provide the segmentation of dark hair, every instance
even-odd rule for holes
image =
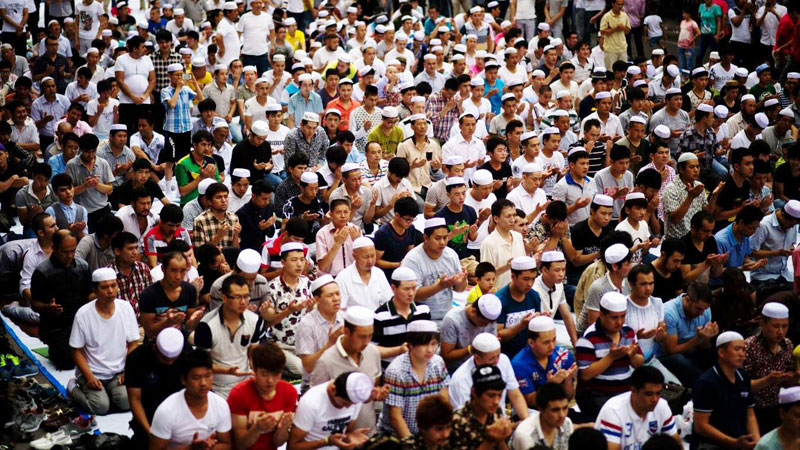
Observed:
[[[130,203],[133,204],[140,198],[146,197],[152,200],[152,196],[150,192],[143,187],[133,189],[130,198]]]
[[[211,265],[219,254],[221,254],[221,250],[216,246],[209,243],[205,243],[199,247],[195,248],[195,255],[199,266],[203,267],[207,267]]]
[[[114,215],[109,213],[109,214],[102,216],[98,221],[96,226],[95,233],[98,237],[106,237],[111,236],[122,231],[123,229],[123,224],[121,220]]]
[[[424,397],[419,401],[416,412],[416,417],[418,428],[424,430],[434,426],[445,426],[451,424],[453,419],[453,409],[449,402],[440,395],[437,394]]]
[[[204,141],[206,141],[210,143],[213,142],[213,137],[211,133],[205,130],[199,130],[191,137],[192,145],[196,145]]]
[[[182,210],[178,205],[172,204],[164,205],[159,214],[160,218],[160,222],[165,223],[172,223],[181,224],[183,220],[184,216]]]
[[[128,52],[132,52],[133,50],[137,48],[141,45],[145,43],[145,41],[141,36],[137,35],[130,37],[126,42],[126,47],[128,51]]]
[[[388,168],[388,172],[393,174],[401,178],[405,178],[409,175],[410,171],[410,166],[407,159],[398,157],[394,157],[389,161]]]
[[[682,450],[683,448],[673,437],[665,434],[656,434],[651,436],[641,447],[641,450]]]
[[[291,218],[287,221],[286,230],[287,236],[292,236],[306,238],[310,235],[310,228],[307,222],[299,216]]]
[[[291,169],[292,168],[302,165],[309,165],[309,157],[305,153],[301,152],[296,152],[290,156],[286,162],[287,167]]]
[[[486,152],[489,153],[493,153],[495,149],[501,145],[506,146],[507,146],[507,144],[506,140],[498,137],[490,137],[486,144]]]
[[[163,41],[165,42],[172,43],[172,34],[168,31],[165,29],[159,29],[156,33],[156,42],[159,43]]]
[[[583,126],[584,133],[588,133],[591,128],[595,127],[602,128],[601,125],[600,121],[597,119],[591,118],[593,119],[590,119],[586,120]]]
[[[745,224],[750,224],[756,221],[760,222],[763,219],[764,215],[760,208],[754,205],[747,205],[740,210],[737,214],[735,219],[735,223],[743,222]]]
[[[122,231],[112,238],[111,245],[112,249],[117,250],[122,250],[126,245],[133,244],[138,244],[138,238],[130,232],[126,231]]]
[[[438,332],[408,332],[406,335],[406,341],[409,346],[417,346],[430,344],[429,343],[434,340],[439,341],[440,337]]]
[[[30,173],[32,178],[38,175],[43,175],[49,180],[52,174],[52,167],[45,163],[36,163],[32,168]]]
[[[186,262],[186,259],[182,252],[178,251],[169,251],[162,259],[162,268],[164,272],[168,269],[173,261],[177,261],[181,260]],[[178,241],[174,239],[173,242]]]
[[[629,148],[621,145],[614,144],[610,151],[610,158],[612,162],[616,162],[623,159],[630,158],[631,156],[631,152]]]
[[[53,249],[60,249],[61,246],[67,238],[74,238],[77,242],[77,235],[70,230],[66,229],[62,229],[58,231],[53,235]]]
[[[644,91],[640,88],[636,87],[632,87],[627,90],[627,98],[629,102],[636,100],[645,100],[646,97]],[[634,122],[630,122],[629,125]]]
[[[221,292],[225,295],[230,295],[231,286],[235,285],[238,286],[248,286],[247,280],[237,273],[233,273],[224,280],[222,286]]]
[[[648,169],[641,171],[637,176],[634,184],[638,186],[640,185],[649,188],[660,189],[662,184],[662,179],[661,175],[657,170],[652,168],[648,168]]]
[[[255,196],[257,195],[273,193],[274,191],[273,187],[269,183],[262,179],[255,181],[252,185],[252,195]]]
[[[334,211],[338,206],[345,205],[349,208],[350,206],[350,201],[346,198],[338,198],[331,201],[329,209],[330,211]]]
[[[205,99],[199,102],[197,106],[199,112],[201,113],[207,111],[212,111],[216,110],[216,104],[214,100],[210,98],[205,98]]]
[[[221,193],[228,193],[229,191],[227,187],[223,183],[217,182],[208,186],[206,190],[205,197],[209,199],[213,198],[216,194]]]
[[[78,141],[79,147],[82,151],[85,150],[93,150],[97,148],[99,144],[99,140],[94,134],[89,133],[81,135]]]
[[[754,159],[754,174],[770,174],[771,172],[770,164],[768,162],[758,159]]]
[[[151,168],[150,161],[144,158],[138,158],[133,162],[132,166],[132,170],[135,172],[141,170],[148,170],[148,172]]]
[[[351,143],[355,142],[355,135],[349,130],[339,130],[336,135],[336,142],[341,144],[347,142]]]
[[[702,301],[709,304],[712,302],[712,291],[708,284],[695,281],[691,283],[688,287],[686,291],[688,297],[691,302]]]
[[[286,364],[286,357],[282,350],[274,342],[264,341],[253,347],[251,354],[253,369],[262,369],[274,374],[282,373]]]
[[[406,216],[417,216],[419,213],[419,206],[415,200],[411,197],[402,197],[396,201],[394,207],[394,211],[395,215]]]
[[[589,159],[590,157],[589,153],[583,149],[576,147],[578,150],[573,152],[571,149],[567,159],[569,163],[573,164],[577,163],[581,159]]]
[[[566,203],[560,200],[553,200],[546,208],[545,212],[549,218],[558,221],[562,221],[566,220],[567,216],[567,207]]]
[[[661,250],[661,256],[668,257],[675,253],[686,254],[686,246],[684,242],[680,239],[676,238],[668,238],[663,241],[662,242],[660,250]]]
[[[730,155],[730,163],[732,166],[737,164],[741,164],[744,157],[749,156],[754,156],[750,149],[746,147],[739,147],[731,150]]]
[[[598,449],[607,449],[608,444],[605,435],[600,431],[593,428],[585,427],[575,430],[569,438],[568,443],[568,449],[571,450]]]
[[[73,187],[73,181],[71,176],[65,173],[61,173],[54,176],[52,180],[51,179],[51,184],[53,191],[57,192],[61,187]]]
[[[645,274],[645,275],[653,273],[653,270],[651,266],[647,264],[638,264],[631,269],[629,273],[627,278],[630,286],[636,285],[637,278],[639,274]]]
[[[198,348],[198,349],[189,350],[185,352],[180,356],[180,360],[178,365],[181,377],[187,377],[191,370],[197,368],[203,368],[211,370],[213,367],[213,362],[210,353],[204,350]]]
[[[193,249],[190,243],[181,239],[174,239],[167,245],[166,250],[168,252],[174,251],[184,253]]]
[[[523,128],[523,125],[524,126],[522,122],[516,119],[513,119],[507,123],[505,128],[506,134],[507,137],[511,132],[517,128]]]
[[[475,277],[479,279],[488,273],[496,273],[496,269],[492,263],[488,262],[481,262],[476,266],[475,271]]]
[[[633,371],[630,382],[633,389],[637,391],[645,387],[645,384],[655,384],[664,385],[664,376],[656,367],[644,365],[637,368]]]
[[[537,408],[541,411],[545,409],[551,401],[570,400],[564,388],[561,384],[550,382],[546,382],[537,389],[535,400]]]
[[[51,215],[44,212],[40,212],[33,217],[31,221],[31,227],[34,233],[44,230],[44,221]]]
[[[332,163],[341,166],[345,164],[347,157],[347,151],[342,147],[338,145],[329,148],[326,152],[326,159],[329,165]]]
[[[451,90],[458,90],[459,85],[459,81],[454,78],[449,78],[445,81],[444,88],[444,89]]]
[[[481,396],[486,392],[490,390],[504,390],[506,385],[504,380],[500,377],[495,380],[478,384],[475,383],[476,379],[476,375],[481,371],[486,368],[493,367],[497,367],[489,364],[483,364],[475,367],[472,371],[472,377],[473,385],[472,387],[474,391],[476,396]]]
[[[715,219],[713,215],[709,212],[703,209],[702,209],[695,213],[692,217],[690,223],[690,228],[696,230],[701,228],[703,223],[710,222],[715,224]]]
[[[347,393],[347,379],[354,371],[349,371],[341,374],[337,376],[334,380],[335,395],[348,401],[352,402]]]

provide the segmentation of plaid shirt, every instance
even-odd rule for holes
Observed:
[[[452,430],[450,437],[450,444],[452,448],[463,450],[474,450],[480,447],[485,438],[486,428],[493,423],[503,417],[500,407],[492,415],[488,415],[485,424],[480,423],[475,417],[470,401],[467,401],[464,406],[456,410],[453,415]]]
[[[694,126],[685,131],[680,137],[679,150],[679,154],[689,152],[702,151],[705,155],[700,157],[701,171],[701,175],[706,175],[711,173],[714,154],[717,148],[717,144],[716,135],[712,128],[707,128],[704,134],[700,134]]]
[[[238,218],[234,212],[225,211],[225,219],[221,220],[217,218],[210,209],[204,212],[194,220],[194,226],[192,231],[193,241],[194,245],[198,247],[207,242],[211,242],[220,230],[224,223],[228,223],[230,226],[228,233],[219,241],[218,246],[219,248],[234,246],[233,235],[233,231],[234,225],[239,223]]]
[[[284,160],[288,161],[293,154],[299,152],[305,153],[309,158],[309,166],[320,165],[324,164],[325,160],[325,153],[329,146],[329,140],[324,127],[318,127],[310,143],[306,139],[301,128],[298,127],[289,132],[285,138],[284,147]]]
[[[153,283],[149,267],[144,263],[139,261],[135,261],[132,267],[131,273],[127,276],[121,273],[117,265],[116,260],[106,267],[112,268],[117,274],[117,281],[119,288],[119,297],[129,302],[133,308],[137,318],[140,316],[139,305],[139,298],[142,291],[147,287]]]
[[[416,419],[416,413],[419,402],[423,397],[437,394],[450,383],[450,378],[447,372],[444,361],[440,356],[436,355],[428,362],[423,379],[419,380],[413,369],[408,351],[395,359],[384,372],[385,384],[391,389],[384,405],[400,407],[403,418],[412,434],[416,434],[418,430]],[[394,431],[390,421],[388,407],[381,413],[380,430],[393,435]]]
[[[170,48],[169,54],[166,59],[163,58],[163,54],[160,49],[156,51],[151,58],[154,68],[156,80],[155,87],[155,91],[159,92],[169,85],[169,81],[167,69],[168,66],[173,63],[182,63],[181,56]]]
[[[440,115],[446,106],[447,102],[441,92],[437,92],[429,97],[426,106],[426,111],[429,115],[433,128],[434,137],[438,139],[440,143],[446,143],[450,135],[450,130],[453,124],[458,118],[458,107],[451,108],[445,115]]]
[[[166,110],[166,115],[163,130],[174,133],[182,133],[189,132],[192,128],[192,122],[190,112],[192,102],[196,96],[195,92],[186,86],[182,87],[178,100],[174,108],[168,106],[168,102],[172,97],[175,92],[175,88],[171,86],[167,86],[161,90],[161,101]]]

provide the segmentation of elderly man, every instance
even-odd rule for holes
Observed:
[[[40,83],[42,95],[35,100],[31,107],[31,117],[35,123],[39,133],[39,141],[43,149],[46,148],[54,141],[55,122],[65,115],[70,105],[69,99],[65,96],[57,92],[57,85],[55,81],[52,77],[44,77]]]
[[[698,181],[700,173],[700,163],[695,153],[686,153],[679,155],[677,167],[679,176],[664,188],[662,200],[665,223],[665,238],[681,238],[689,232],[691,219],[695,213],[703,209],[709,212],[714,211],[719,193],[724,185],[718,185],[707,199],[704,193],[704,185]]]
[[[287,161],[296,153],[304,153],[308,156],[310,164],[315,167],[324,165],[324,160],[325,152],[329,145],[329,140],[324,128],[319,127],[320,120],[318,114],[310,111],[303,115],[299,127],[292,129],[287,135],[285,139],[284,150],[284,157]]]
[[[392,290],[383,271],[375,266],[376,258],[375,244],[371,239],[363,236],[354,240],[352,247],[353,262],[338,273],[335,278],[341,290],[341,303],[343,311],[352,306],[363,306],[374,311],[387,302],[392,298]]]
[[[112,169],[114,176],[112,184],[113,188],[119,188],[126,180],[131,178],[133,162],[136,158],[135,154],[126,144],[128,137],[128,130],[119,125],[113,125],[109,133],[109,140],[98,149],[97,156],[105,160]]]
[[[361,170],[359,165],[352,163],[346,163],[341,167],[342,181],[341,185],[332,191],[329,198],[331,202],[337,199],[345,199],[350,202],[352,218],[349,221],[360,228],[372,227],[372,223],[378,198],[370,188],[361,184]]]
[[[302,74],[298,77],[299,91],[291,96],[289,100],[288,113],[288,120],[287,125],[292,130],[300,121],[304,119],[306,111],[318,114],[322,113],[325,107],[319,94],[313,91],[313,80],[311,74]]]
[[[790,200],[781,208],[763,218],[757,230],[750,238],[751,253],[754,258],[767,258],[767,263],[764,267],[754,270],[751,276],[753,285],[757,285],[767,282],[782,286],[782,290],[791,290],[792,278],[788,271],[787,258],[792,255],[792,248],[796,241],[797,231],[797,226],[800,222],[800,200]]]

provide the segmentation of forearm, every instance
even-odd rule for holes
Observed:
[[[708,422],[708,417],[704,420],[699,422],[695,421],[695,429],[698,434],[716,443],[728,448],[733,448],[737,447],[737,440],[725,434]],[[710,416],[710,413],[704,413],[707,414]]]
[[[89,187],[88,187],[86,183],[85,183],[78,185],[74,186],[74,195],[79,195],[87,191]]]
[[[520,322],[511,327],[507,328],[502,324],[503,328],[498,328],[502,325],[498,325],[497,336],[500,340],[502,342],[506,341],[512,338],[518,334],[525,326],[524,322]]]
[[[332,265],[333,261],[336,257],[343,244],[344,243],[335,242],[332,248],[328,249],[323,258],[319,260],[317,264],[319,269],[325,272],[329,271]]]
[[[104,194],[109,195],[113,192],[113,184],[106,184],[98,183],[94,188]]]
[[[606,356],[602,358],[591,364],[587,368],[579,370],[580,376],[581,381],[587,381],[606,371],[610,367],[614,360],[610,356]]]
[[[429,286],[424,286],[419,288],[415,296],[415,300],[419,301],[423,301],[439,292],[445,288],[437,282],[433,285]]]
[[[518,389],[514,389],[516,390],[509,391],[508,395],[514,410],[519,417],[523,420],[528,418],[529,413],[528,409],[527,404],[524,397]]]
[[[450,348],[446,351],[443,344],[442,346],[441,355],[443,359],[447,362],[453,362],[460,361],[470,356],[470,347],[460,348],[455,348],[455,343],[446,345]]]
[[[305,371],[310,374],[314,370],[316,363],[322,355],[327,349],[331,347],[331,343],[327,341],[324,346],[316,352],[312,354],[302,355],[298,355],[301,359],[302,364]]]
[[[150,425],[141,402],[141,389],[128,387],[127,390],[130,409],[133,417],[145,431],[148,435],[150,430]]]
[[[391,425],[397,434],[401,439],[411,435],[410,430],[401,413],[400,408],[391,406],[388,406],[389,410],[390,418]]]
[[[690,205],[693,200],[691,197],[687,196],[683,203],[674,211],[668,214],[670,221],[674,224],[680,223],[683,219],[687,212]]]
[[[405,348],[401,345],[399,346],[391,347],[377,346],[380,354],[381,358],[391,358],[399,355],[405,352]]]
[[[84,353],[83,348],[72,348],[73,357],[76,366],[82,375],[88,380],[94,378],[94,375],[89,367],[88,362]]]

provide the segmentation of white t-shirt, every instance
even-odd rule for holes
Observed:
[[[5,10],[6,14],[16,23],[20,23],[23,17],[25,9],[29,9],[29,13],[31,13],[28,3],[28,0],[0,0],[0,8]],[[2,26],[2,32],[15,32],[16,28],[4,20]]]
[[[608,442],[618,444],[621,449],[627,449],[640,448],[653,434],[666,434],[672,436],[677,432],[671,411],[665,398],[660,399],[654,411],[650,412],[642,419],[631,407],[631,392],[625,392],[609,399],[603,406],[595,422],[595,428],[603,433]]]
[[[624,231],[631,235],[633,243],[633,245],[639,244],[649,239],[651,235],[650,232],[649,227],[646,221],[639,221],[638,230],[634,229],[633,227],[627,219],[626,219],[619,222],[614,231]],[[642,258],[641,249],[634,252],[633,258],[635,262],[640,262]]]
[[[238,59],[240,55],[241,45],[238,33],[234,25],[227,18],[223,18],[217,27],[216,33],[222,37],[223,43],[225,50],[224,56],[218,57],[218,62],[227,66],[235,59]]]
[[[636,304],[628,297],[626,320],[626,324],[631,327],[634,331],[643,330],[648,331],[657,328],[659,323],[664,321],[663,303],[661,299],[654,297],[650,297],[647,307],[642,307]],[[645,358],[649,359],[653,353],[654,347],[654,338],[638,339],[639,346]]]
[[[661,27],[662,23],[661,17],[657,15],[647,15],[643,20],[643,24],[648,27],[648,38],[660,37],[663,36],[663,31]]]
[[[284,157],[283,153],[274,153],[277,151],[282,151],[284,147],[284,143],[286,136],[290,130],[285,125],[280,125],[277,131],[268,130],[266,140],[270,145],[272,153],[272,160],[273,166],[272,173],[278,173],[285,169],[285,165]]]
[[[330,62],[338,59],[339,55],[345,52],[341,47],[337,47],[335,51],[332,52],[327,49],[328,48],[323,46],[314,53],[313,60],[313,65],[314,69],[319,69],[325,67]]]
[[[97,36],[99,28],[99,17],[104,13],[103,4],[95,1],[93,1],[88,5],[86,5],[81,1],[76,3],[75,8],[79,24],[79,35],[80,39],[95,39]]]
[[[77,81],[73,81],[68,84],[64,94],[71,102],[75,100],[80,96],[86,93],[90,99],[94,99],[97,95],[96,84],[90,81],[85,89],[79,86]],[[89,102],[78,101],[85,109],[88,103]]]
[[[552,156],[548,157],[542,152],[536,157],[536,161],[545,171],[551,168],[556,168],[560,171],[564,169],[565,165],[565,161],[562,153],[558,151],[554,151]],[[558,174],[554,174],[545,179],[543,188],[546,194],[550,195],[559,177]]]
[[[730,40],[731,41],[746,43],[751,43],[750,22],[752,15],[749,14],[745,15],[742,21],[737,28],[733,23],[733,18],[737,16],[736,12],[732,9],[728,9],[728,17],[732,32]]]
[[[300,399],[294,417],[293,425],[308,433],[305,438],[306,442],[324,439],[333,434],[345,433],[350,422],[356,420],[360,412],[362,404],[358,403],[346,408],[335,408],[328,397],[327,390],[328,383],[323,383],[309,389]],[[320,449],[329,450],[336,450],[334,445],[320,447]]]
[[[454,371],[449,388],[449,400],[454,409],[460,408],[470,399],[472,384],[472,372],[475,367],[474,358],[469,358]],[[501,353],[498,361],[497,366],[500,371],[506,386],[503,392],[500,404],[505,404],[506,393],[510,390],[519,389],[519,385],[512,365],[507,355]]]
[[[138,147],[148,155],[153,163],[158,163],[160,152],[165,148],[165,137],[162,135],[154,131],[153,133],[153,137],[149,144],[144,140],[139,131],[133,134],[130,139],[130,148]]]
[[[480,106],[476,106],[472,99],[471,95],[470,97],[462,101],[462,107],[463,111],[472,111],[478,113],[478,114],[482,121],[490,111],[491,113],[491,103],[486,97],[481,97],[480,102]]]
[[[190,445],[196,432],[201,440],[206,438],[217,432],[229,432],[231,428],[231,415],[227,402],[220,396],[212,391],[207,394],[208,406],[204,417],[196,418],[187,405],[185,398],[185,388],[166,398],[158,407],[153,417],[151,425],[151,433],[158,438],[170,441],[169,448],[173,448]]]
[[[123,81],[131,92],[136,95],[142,95],[147,90],[149,73],[154,71],[154,66],[149,56],[143,56],[137,59],[133,58],[127,53],[120,56],[116,61],[114,68],[114,72],[123,72],[124,76]],[[133,103],[132,99],[120,90],[119,97],[120,104],[129,104]],[[144,104],[151,104],[149,96],[144,102]]]
[[[128,302],[117,298],[114,302],[114,311],[111,317],[107,319],[101,317],[96,308],[97,299],[82,306],[77,312],[75,316],[69,340],[70,347],[78,349],[83,348],[91,371],[99,380],[108,380],[124,371],[127,354],[127,343],[139,340],[138,324],[134,310]]]
[[[713,87],[718,91],[720,91],[726,82],[734,79],[735,73],[738,68],[736,65],[732,64],[730,66],[730,70],[726,71],[721,63],[715,63],[710,69],[709,77],[713,82]]]
[[[768,13],[762,22],[760,44],[765,45],[774,46],[776,41],[777,28],[780,20],[787,12],[787,8],[777,3],[774,7],[776,14],[777,12],[778,17],[771,13]],[[761,6],[756,13],[756,20],[765,15],[765,6]]]
[[[252,117],[252,120],[255,121],[259,120],[266,121],[266,109],[268,105],[272,104],[277,103],[275,99],[269,96],[267,98],[267,102],[263,105],[259,103],[256,96],[245,101],[244,108],[244,115],[247,117]]]
[[[269,24],[272,23],[271,17],[268,17],[265,12],[255,16],[251,11],[241,16],[236,26],[241,35],[242,43],[242,54],[254,56],[265,55],[268,51]],[[227,41],[226,43],[226,54],[227,52]]]
[[[109,98],[108,105],[105,106],[97,121],[93,129],[94,134],[98,136],[99,139],[108,138],[110,127],[114,122],[114,112],[115,108],[118,108],[119,100],[113,98]],[[86,108],[87,115],[90,116],[97,115],[99,101],[96,98],[87,103]]]
[[[481,209],[491,209],[492,205],[497,199],[494,193],[490,193],[488,197],[479,202],[474,199],[470,193],[470,189],[468,189],[464,203],[465,205],[470,206],[479,214]],[[481,245],[489,234],[489,220],[485,220],[481,225],[478,230],[477,236],[475,241],[469,240],[467,245],[468,249],[476,250],[480,250]]]

